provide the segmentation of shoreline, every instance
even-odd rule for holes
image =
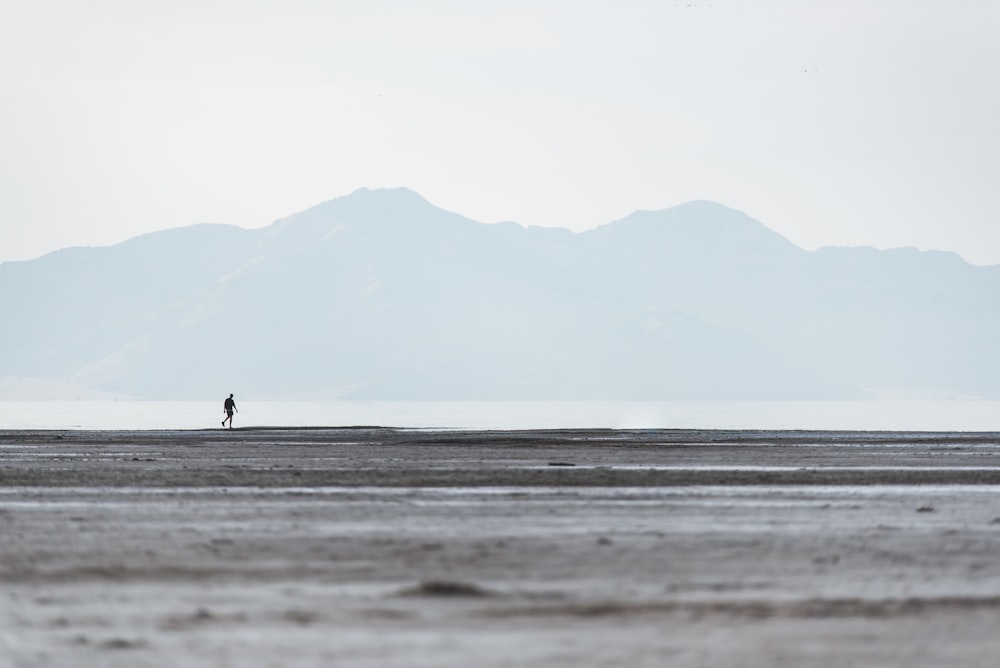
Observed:
[[[661,487],[721,485],[1000,485],[1000,432],[905,432],[766,430],[637,430],[589,429],[477,431],[408,430],[377,427],[338,427],[334,428],[247,428],[206,430],[84,431],[0,430],[5,459],[0,469],[0,487],[21,486],[182,487],[186,486],[299,487],[475,487],[479,486],[566,487]]]

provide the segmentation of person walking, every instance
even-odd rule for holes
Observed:
[[[229,428],[232,429],[232,420],[234,411],[238,413],[232,392],[224,403],[224,410],[227,416],[227,418],[222,421],[222,426],[225,427],[227,420],[229,423]]]

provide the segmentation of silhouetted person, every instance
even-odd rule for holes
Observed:
[[[234,411],[238,412],[235,402],[231,393],[224,403],[224,410],[227,416],[227,418],[222,421],[222,426],[225,427],[227,420],[229,423],[229,428],[232,429],[232,420]]]

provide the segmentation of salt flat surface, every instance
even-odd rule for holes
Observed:
[[[625,431],[437,432],[370,428],[104,432],[0,431],[0,666],[494,666],[524,665],[607,666],[993,666],[1000,649],[1000,433]]]

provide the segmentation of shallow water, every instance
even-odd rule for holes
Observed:
[[[673,402],[416,402],[318,401],[314,402],[255,401],[249,398],[239,400],[235,427],[371,425],[423,429],[486,429],[491,430],[584,428],[655,429],[763,429],[947,431],[1000,431],[1000,401],[734,402],[677,401]],[[212,401],[0,401],[0,429],[221,429],[222,401]]]

